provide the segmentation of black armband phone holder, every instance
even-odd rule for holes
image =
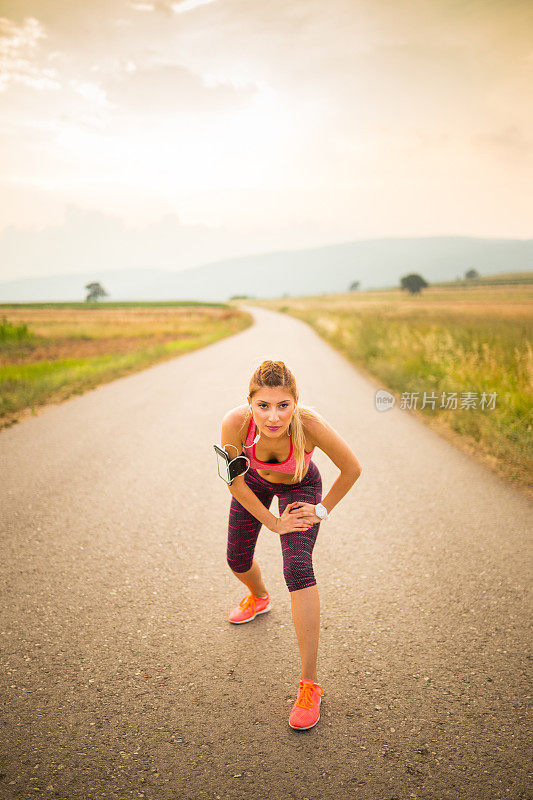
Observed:
[[[215,444],[214,448],[217,456],[218,474],[228,485],[231,485],[235,477],[245,473],[249,469],[250,465],[248,457],[242,454],[230,459],[226,451]],[[225,447],[229,446],[237,448],[235,445],[226,444]]]

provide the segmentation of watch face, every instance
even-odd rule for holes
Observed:
[[[318,518],[324,519],[327,515],[327,511],[325,507],[320,504],[317,504],[316,509],[315,507],[316,515],[320,517]]]

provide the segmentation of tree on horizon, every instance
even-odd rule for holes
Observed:
[[[84,287],[89,291],[85,299],[85,302],[97,302],[100,297],[109,296],[106,291],[99,282],[91,282]]]
[[[420,293],[422,288],[426,288],[428,285],[424,278],[418,274],[414,273],[408,275],[401,278],[400,288],[403,290],[408,290],[412,294]]]

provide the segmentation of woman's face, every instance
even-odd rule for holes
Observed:
[[[290,392],[282,387],[265,387],[256,392],[251,400],[251,409],[257,426],[264,435],[276,438],[283,436],[288,429],[296,403]]]

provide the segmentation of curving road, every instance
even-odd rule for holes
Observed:
[[[302,322],[254,306],[255,325],[237,335],[53,406],[0,434],[2,741],[0,798],[200,800],[326,799],[389,800],[526,800],[531,750],[526,703],[532,675],[528,667],[531,502],[399,408],[380,414],[373,403],[376,387]],[[325,690],[320,723],[308,732],[293,731],[287,721],[299,681],[299,658],[277,537],[263,527],[256,552],[272,597],[272,611],[243,626],[230,626],[226,616],[245,592],[224,561],[229,492],[217,475],[213,448],[224,412],[245,400],[250,374],[263,358],[284,359],[298,378],[302,402],[316,406],[349,442],[364,468],[360,479],[320,529],[313,561],[322,602],[318,676]],[[322,474],[325,494],[339,471],[318,449],[314,458]]]

